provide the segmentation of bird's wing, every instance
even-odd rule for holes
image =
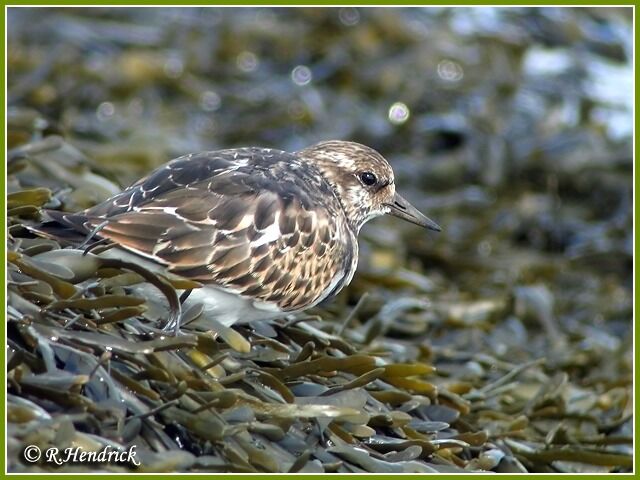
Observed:
[[[198,161],[190,171],[185,162],[174,163],[153,173],[115,198],[83,213],[75,222],[81,221],[86,229],[103,224],[98,235],[114,242],[120,246],[166,266],[169,271],[191,279],[224,287],[241,294],[275,304],[284,311],[300,309],[323,298],[347,272],[352,267],[354,239],[348,230],[329,186],[315,176],[317,171],[299,163],[295,157],[290,156],[263,163],[237,161],[219,162]]]

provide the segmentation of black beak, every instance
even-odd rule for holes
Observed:
[[[441,231],[440,226],[424,215],[401,196],[397,192],[394,197],[393,203],[386,204],[390,207],[389,214],[398,217],[425,228],[436,231]]]

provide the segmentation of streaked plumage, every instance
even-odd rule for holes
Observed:
[[[149,264],[204,284],[200,297],[220,316],[221,323],[228,325],[240,321],[273,318],[285,312],[302,311],[338,292],[350,282],[356,269],[358,257],[357,234],[364,223],[375,216],[391,213],[432,229],[439,228],[396,194],[392,169],[382,156],[370,148],[352,142],[330,141],[294,153],[262,148],[241,148],[186,155],[167,163],[114,197],[90,209],[74,214],[55,215],[57,220],[85,234],[97,229],[96,237],[106,239]]]

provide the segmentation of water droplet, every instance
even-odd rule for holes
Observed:
[[[257,69],[259,61],[257,57],[254,53],[247,51],[242,51],[238,56],[236,60],[236,64],[239,69],[244,72],[251,72]]]
[[[406,122],[410,116],[410,111],[408,107],[404,103],[400,102],[396,102],[389,108],[388,117],[390,122],[394,124],[398,125],[402,124]]]
[[[217,110],[220,106],[221,102],[221,98],[216,92],[212,91],[206,91],[201,95],[200,104],[201,108],[206,111],[213,111]]]
[[[298,65],[293,69],[291,73],[291,77],[294,83],[298,85],[306,85],[311,82],[312,78],[312,73],[310,69],[306,66],[302,65]]]
[[[165,63],[163,68],[166,76],[170,78],[177,78],[181,76],[184,71],[184,63],[182,59],[174,56],[169,58]]]
[[[351,7],[344,7],[339,10],[339,18],[342,24],[349,26],[353,26],[359,23],[360,19],[360,15],[359,11],[355,8]]]
[[[96,114],[99,120],[107,120],[115,114],[115,106],[110,102],[102,102],[97,108]]]
[[[451,82],[457,82],[461,80],[464,76],[464,72],[462,66],[458,63],[451,60],[443,60],[439,62],[437,68],[437,72],[440,78],[446,81]]]
[[[490,242],[488,241],[480,241],[477,248],[479,256],[487,257],[491,255],[492,251],[492,246]]]

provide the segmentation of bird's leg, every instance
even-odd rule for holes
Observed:
[[[180,321],[182,314],[181,304],[175,289],[167,280],[160,276],[156,275],[140,265],[129,262],[123,260],[99,257],[102,266],[117,268],[124,268],[132,271],[138,274],[161,291],[165,296],[169,304],[170,314],[167,324],[163,327],[163,331],[167,331],[173,328],[175,336],[179,335]]]
[[[351,311],[347,316],[337,332],[337,336],[342,336],[344,332],[358,312],[359,312],[367,299],[369,295],[369,292],[364,292],[360,298],[357,303]]]
[[[98,254],[107,249],[111,248],[115,246],[115,244],[111,242],[112,241],[106,238],[103,238],[89,245],[85,248],[83,252],[83,256],[85,256],[89,253],[93,253]],[[97,248],[101,246],[105,246],[105,244],[108,248],[102,249],[98,252],[94,252]],[[88,239],[83,242],[85,245]]]
[[[81,250],[85,248],[94,236],[103,228],[109,223],[105,220],[94,228],[87,236],[85,239],[77,248]]]
[[[179,300],[181,305],[185,304],[184,303],[190,295],[193,289],[187,289],[180,295]]]

